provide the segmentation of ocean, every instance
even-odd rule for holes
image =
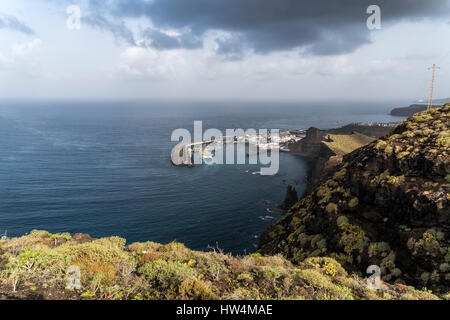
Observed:
[[[7,232],[8,236],[20,236],[36,228],[54,232],[87,233],[94,237],[117,235],[126,238],[129,243],[137,241],[152,241],[166,243],[174,240],[182,242],[191,249],[208,250],[208,246],[218,247],[234,254],[250,253],[256,249],[259,235],[277,219],[281,217],[281,213],[270,213],[266,210],[282,203],[288,183],[293,185],[301,195],[306,185],[306,161],[300,157],[287,153],[280,153],[280,170],[276,176],[263,176],[250,173],[259,170],[260,165],[200,165],[193,168],[173,166],[170,161],[170,150],[177,143],[170,140],[173,129],[186,128],[192,132],[194,120],[203,120],[203,131],[210,128],[227,129],[306,129],[313,126],[323,129],[337,127],[356,121],[398,121],[403,118],[388,116],[389,110],[402,104],[398,102],[171,102],[146,101],[113,102],[1,101],[0,106],[0,234]],[[261,219],[267,215],[273,216],[274,220]]]

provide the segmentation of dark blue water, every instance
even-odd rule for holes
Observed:
[[[280,172],[275,176],[263,176],[244,173],[245,170],[258,171],[260,166],[240,165],[201,165],[194,168],[175,167],[170,164],[170,150],[175,143],[169,140],[173,129],[180,128],[193,129],[193,120],[203,120],[203,129],[250,128],[305,129],[313,125],[322,128],[336,127],[354,121],[394,121],[399,119],[385,115],[395,103],[185,103],[139,102],[90,103],[83,102],[0,102],[0,232],[7,230],[10,236],[21,235],[33,229],[43,229],[53,232],[88,233],[95,237],[118,235],[126,238],[129,242],[150,240],[159,242],[180,241],[193,249],[206,249],[208,245],[218,245],[226,251],[241,253],[255,250],[257,238],[273,221],[265,221],[259,217],[269,214],[266,208],[280,204],[283,200],[287,184],[293,184],[301,194],[305,187],[306,165],[304,159],[282,152]],[[280,214],[272,214],[276,219]]]

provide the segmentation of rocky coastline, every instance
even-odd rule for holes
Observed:
[[[361,148],[343,156],[342,161],[328,170],[319,164],[319,172],[310,183],[309,189],[297,204],[292,207],[285,216],[267,230],[260,239],[259,252],[263,254],[281,253],[293,262],[299,262],[311,256],[326,256],[335,258],[349,271],[363,275],[369,265],[379,265],[383,281],[418,286],[440,292],[447,292],[450,279],[450,250],[448,234],[450,223],[450,174],[449,151],[450,103],[443,107],[416,114],[386,135]],[[299,151],[320,150],[317,143],[320,132],[313,129],[311,143],[300,147]],[[322,163],[329,156],[324,152]]]

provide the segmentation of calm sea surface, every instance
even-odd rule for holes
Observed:
[[[209,245],[218,246],[228,252],[239,254],[255,250],[259,235],[274,221],[262,220],[261,216],[272,215],[277,220],[281,214],[271,214],[266,210],[283,202],[287,184],[294,185],[301,194],[306,184],[306,163],[302,158],[286,153],[281,154],[281,168],[276,176],[252,175],[260,166],[253,165],[201,165],[194,168],[175,167],[170,164],[170,151],[175,142],[170,141],[171,132],[178,127],[193,131],[193,120],[202,120],[204,130],[211,128],[225,129],[230,128],[306,129],[311,126],[322,128],[336,127],[355,121],[397,121],[402,118],[387,116],[391,108],[400,105],[392,102],[374,103],[228,103],[96,102],[0,102],[0,233],[7,231],[9,236],[21,235],[33,229],[43,229],[53,232],[87,233],[95,237],[114,235],[125,237],[129,242],[150,240],[160,242],[181,241],[191,248],[203,250]]]

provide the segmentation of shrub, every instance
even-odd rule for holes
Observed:
[[[98,239],[93,241],[93,243],[102,245],[108,247],[114,247],[122,249],[124,248],[126,243],[126,239],[120,237],[114,236],[111,237]]]
[[[340,228],[343,232],[340,239],[339,244],[343,246],[346,253],[351,253],[355,250],[363,251],[364,247],[364,240],[365,232],[358,226],[346,223],[341,225]]]
[[[142,265],[149,262],[159,259],[160,259],[163,257],[163,253],[159,252],[147,252],[143,254],[142,254],[140,258],[139,264]]]
[[[254,280],[253,276],[249,273],[242,273],[237,276],[237,280],[242,281],[250,282]]]
[[[334,299],[332,300],[341,299],[352,300],[353,298],[352,293],[350,288],[345,287],[335,284],[331,281],[329,277],[323,274],[318,271],[310,269],[311,270],[298,270],[295,275],[302,280],[308,285],[313,287],[319,289],[317,299]]]
[[[75,245],[63,245],[55,249],[59,252],[68,256],[72,261],[76,261],[80,259],[85,258],[89,259],[93,261],[100,261],[114,263],[118,263],[124,260],[131,259],[131,256],[125,251],[121,247],[117,246],[117,242],[113,241],[109,241],[109,237],[104,239],[99,239],[91,242],[87,242]]]
[[[100,261],[90,260],[88,257],[84,257],[72,263],[78,267],[79,266],[81,271],[82,281],[83,282],[91,286],[92,291],[97,291],[96,289],[101,286],[112,286],[116,283],[117,277],[117,271],[112,263],[104,261]]]
[[[390,251],[390,247],[388,243],[384,242],[374,242],[369,245],[368,254],[369,252],[369,257],[377,256],[377,255],[385,253]]]
[[[338,181],[343,179],[345,176],[347,172],[346,169],[344,169],[340,170],[341,171],[335,173],[333,177],[333,179],[338,180]]]
[[[423,234],[422,238],[418,240],[415,244],[416,247],[421,248],[428,252],[436,251],[440,248],[439,243],[434,235],[429,231],[424,233]]]
[[[407,151],[402,151],[404,152],[400,152],[397,156],[398,159],[401,159],[409,155],[411,153]]]
[[[73,238],[72,237],[70,233],[64,232],[66,233],[63,233],[60,235],[64,240],[69,241]]]
[[[285,268],[276,266],[265,266],[265,265],[257,268],[257,272],[260,277],[270,282],[274,281],[278,278],[284,275],[285,277],[288,273]]]
[[[48,236],[50,236],[50,233],[47,231],[43,230],[39,230],[33,229],[28,236],[28,237],[33,238],[40,238]]]
[[[450,263],[450,246],[447,250],[447,252],[444,258],[446,262]]]
[[[335,213],[337,212],[338,206],[334,203],[329,203],[326,208],[326,212],[330,214]]]
[[[83,297],[93,297],[96,295],[89,290],[86,290],[88,291],[82,293],[80,296]]]
[[[171,242],[171,243],[164,245],[159,248],[159,251],[164,252],[169,252],[177,250],[185,250],[187,249],[184,244],[176,242]]]
[[[211,291],[209,284],[203,281],[197,279],[192,277],[186,279],[180,284],[179,289],[179,293],[195,299],[208,300],[217,299],[216,295]]]
[[[339,216],[336,221],[338,226],[340,226],[344,224],[347,224],[349,221],[347,217],[345,216]]]
[[[351,199],[348,204],[350,208],[354,208],[354,207],[358,206],[359,202],[359,199],[355,197]]]
[[[321,271],[327,274],[328,276],[335,277],[336,275],[345,276],[347,275],[347,273],[339,263],[333,259],[328,257],[311,257],[313,258],[309,258],[304,261],[305,265],[314,267],[315,268],[319,271]]]
[[[440,269],[442,272],[446,272],[450,271],[450,265],[448,263],[444,263],[440,265]]]
[[[147,280],[151,283],[155,283],[163,287],[175,287],[179,286],[182,282],[188,278],[196,275],[195,270],[184,264],[177,262],[159,259],[154,261],[147,263],[138,269],[138,272],[146,276]]]
[[[384,152],[389,155],[393,153],[393,147],[391,145],[387,145],[384,151]]]
[[[381,173],[381,174],[374,177],[371,181],[372,184],[378,184],[382,182],[389,177],[389,171],[388,169]]]
[[[400,175],[402,176],[389,176],[387,182],[387,183],[398,186],[404,183],[405,179],[404,175]]]
[[[380,141],[376,142],[375,147],[375,149],[379,150],[384,149],[387,145],[388,144],[384,141],[382,140],[378,140]]]
[[[81,271],[82,282],[90,286],[94,293],[100,288],[115,285],[121,273],[128,275],[131,271],[127,271],[128,266],[134,266],[133,258],[131,254],[124,250],[125,239],[118,237],[109,237],[74,245],[64,244],[53,250],[67,257],[71,264],[80,267]]]
[[[127,247],[129,251],[134,252],[146,252],[155,251],[159,249],[162,245],[161,244],[150,241],[146,242],[136,242],[131,244]]]
[[[41,278],[50,277],[54,277],[60,280],[64,274],[66,269],[69,265],[69,259],[64,255],[58,252],[47,247],[35,247],[34,248],[24,247],[22,253],[18,255],[19,261],[19,267],[24,268],[28,270],[30,274],[35,273]]]

